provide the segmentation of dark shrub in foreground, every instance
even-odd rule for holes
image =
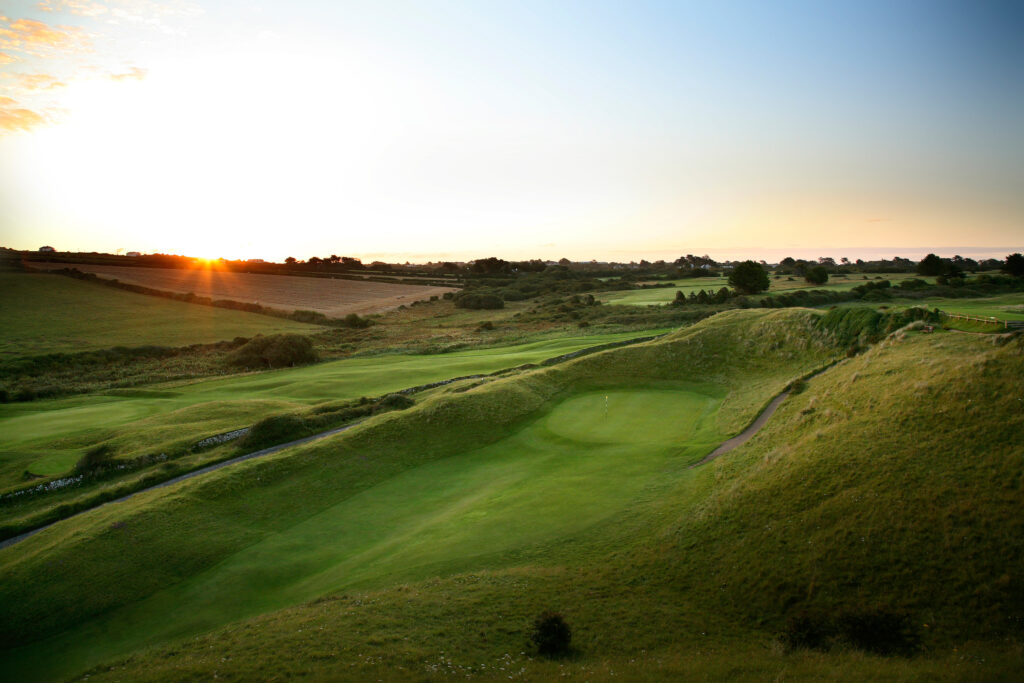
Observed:
[[[305,420],[295,415],[279,415],[266,418],[256,423],[245,437],[242,445],[247,449],[261,448],[282,443],[308,436],[309,428]]]
[[[275,368],[302,365],[316,362],[319,358],[309,339],[300,335],[286,334],[269,336],[257,336],[228,355],[227,362],[235,367],[256,368]]]
[[[81,474],[94,471],[105,467],[111,460],[114,454],[114,450],[110,445],[102,444],[88,450],[78,461],[75,466],[74,471],[77,474]]]
[[[881,607],[871,608],[855,608],[842,610],[834,615],[805,610],[792,615],[787,622],[785,630],[780,636],[780,640],[787,649],[809,649],[826,650],[836,643],[842,643],[864,651],[882,655],[911,655],[919,646],[919,636],[913,627],[913,622],[906,612]]]
[[[853,646],[866,651],[882,655],[901,654],[910,654],[918,648],[919,638],[907,613],[883,608],[848,610],[837,615],[835,622],[835,630],[840,638]]]
[[[564,656],[569,653],[571,642],[571,629],[560,614],[552,612],[544,612],[534,621],[531,639],[540,654],[550,657]]]

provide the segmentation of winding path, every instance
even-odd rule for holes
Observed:
[[[758,432],[772,416],[777,409],[788,396],[790,391],[784,391],[772,400],[769,404],[747,429],[740,434],[722,443],[718,448],[698,462],[693,464],[690,468],[698,467],[744,444]]]

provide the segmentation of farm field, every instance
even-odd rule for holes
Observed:
[[[269,275],[223,271],[211,268],[183,269],[169,269],[80,264],[48,263],[33,263],[32,267],[44,269],[74,268],[106,278],[177,293],[190,293],[215,300],[223,299],[252,303],[289,312],[296,310],[310,310],[332,317],[340,317],[352,313],[363,315],[382,311],[457,290],[453,288],[409,285],[325,278]]]
[[[618,305],[664,305],[674,300],[678,290],[688,295],[703,289],[714,293],[723,287],[729,287],[727,277],[710,277],[678,280],[674,282],[672,287],[666,287],[602,293],[598,296],[603,302]],[[826,285],[813,285],[807,282],[801,277],[794,276],[792,281],[787,280],[785,275],[780,280],[770,275],[770,287],[768,291],[756,296],[761,297],[785,293],[800,289],[820,289],[842,291],[848,290],[869,281],[859,274],[846,276],[832,276]],[[901,280],[916,278],[913,274],[897,274],[867,275],[872,281],[877,277],[892,281],[895,287]],[[932,283],[935,278],[920,278]]]
[[[1014,436],[1024,425],[1015,382],[1021,371],[1019,340],[999,345],[974,335],[899,333],[854,358],[807,310],[731,310],[657,340],[501,379],[465,392],[435,394],[406,411],[376,417],[349,432],[88,512],[0,552],[0,642],[18,644],[0,652],[9,674],[25,681],[89,674],[91,679],[305,676],[338,679],[420,680],[440,676],[542,679],[567,676],[645,680],[702,676],[710,678],[884,678],[1007,679],[1020,669],[1021,653],[1011,620],[1020,582],[1005,571],[1024,560],[1019,492],[1021,453]],[[839,647],[831,651],[787,650],[774,639],[792,614],[885,608],[905,609],[922,643],[910,656],[896,657]],[[694,470],[687,466],[741,429],[790,381],[837,360],[784,403],[761,434],[730,454]],[[574,656],[547,661],[526,653],[530,621],[545,608],[563,612],[573,629]],[[965,445],[954,454],[947,447],[954,434]]]
[[[0,405],[0,489],[16,483],[24,469],[43,476],[56,476],[68,471],[87,448],[102,442],[116,447],[122,458],[184,447],[204,437],[247,426],[268,415],[292,411],[321,402],[382,395],[400,389],[464,375],[487,373],[528,363],[533,363],[601,344],[666,332],[659,330],[641,333],[634,332],[570,337],[509,346],[435,354],[401,354],[362,356],[307,366],[184,383],[180,382],[62,399]]]
[[[87,351],[118,346],[138,346],[147,345],[174,346],[230,340],[237,336],[251,337],[257,334],[306,333],[322,329],[316,326],[239,311],[197,305],[124,291],[84,281],[44,274],[0,273],[0,321],[0,359],[50,353]]]

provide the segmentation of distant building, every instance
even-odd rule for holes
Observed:
[[[126,253],[127,258],[128,257],[140,257],[142,253],[135,251],[130,251]]]
[[[43,246],[38,249],[39,252],[53,253],[57,250],[54,247],[50,246]]]

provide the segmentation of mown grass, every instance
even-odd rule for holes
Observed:
[[[148,387],[143,390],[113,390],[104,395],[92,395],[49,401],[0,405],[0,482],[7,489],[39,484],[40,479],[24,480],[23,471],[55,478],[69,472],[87,449],[101,443],[111,446],[121,461],[147,454],[167,453],[174,457],[202,438],[248,426],[266,416],[305,410],[311,406],[367,396],[379,396],[405,388],[464,375],[488,373],[634,337],[636,332],[555,339],[517,345],[430,355],[421,354],[366,356],[303,367],[219,379]],[[53,493],[0,509],[4,522],[35,518],[45,508],[76,501],[83,495],[93,495],[76,489],[61,493]],[[210,458],[218,457],[223,449],[209,453]]]
[[[179,346],[228,340],[241,336],[250,337],[257,334],[306,333],[321,329],[316,326],[242,312],[201,306],[121,291],[87,282],[52,275],[0,272],[0,321],[0,357],[9,357],[102,349],[117,346]]]
[[[2,593],[4,636],[25,642],[72,627],[59,641],[67,669],[149,643],[214,627],[218,624],[354,583],[378,584],[400,577],[414,579],[498,563],[509,554],[559,551],[562,536],[587,535],[657,487],[666,469],[677,473],[750,420],[757,409],[791,379],[826,359],[833,348],[815,334],[812,313],[759,312],[721,316],[694,333],[680,332],[660,343],[628,347],[427,401],[396,417],[377,417],[339,439],[231,469],[170,490],[155,492],[63,522],[0,554],[6,587],[34,585],[33,590]],[[668,424],[648,442],[636,438],[634,417],[660,411]],[[34,670],[43,651],[32,645],[8,659]],[[45,580],[34,565],[65,561],[62,581]],[[551,402],[577,396],[564,416]],[[575,437],[616,438],[608,442],[578,441]],[[609,395],[609,417],[602,415],[604,395]],[[349,542],[326,541],[341,532]],[[799,336],[785,321],[796,318]],[[792,348],[782,348],[786,337],[793,337]],[[50,609],[57,599],[67,608]]]

